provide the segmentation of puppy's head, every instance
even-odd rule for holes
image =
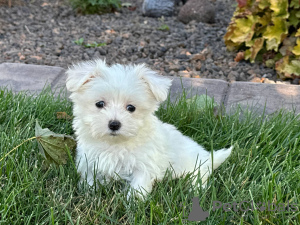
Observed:
[[[68,90],[72,92],[70,97],[74,104],[74,108],[73,112],[75,117],[74,125],[75,129],[82,129],[81,125],[86,127],[85,132],[89,132],[91,136],[97,139],[106,138],[109,140],[119,138],[128,138],[136,136],[141,129],[145,129],[151,125],[147,119],[152,114],[156,111],[160,103],[166,99],[168,95],[168,90],[171,84],[171,80],[156,73],[148,68],[144,65],[133,65],[125,66],[117,64],[110,66],[106,65],[104,61],[99,60],[80,63],[72,66],[67,72],[67,80],[66,85]]]

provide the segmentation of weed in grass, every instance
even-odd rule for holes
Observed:
[[[212,210],[214,200],[224,203],[251,201],[258,203],[296,203],[300,209],[300,169],[299,116],[281,111],[272,116],[265,118],[255,116],[250,112],[244,112],[243,119],[239,118],[241,112],[238,108],[235,113],[229,116],[220,114],[216,116],[214,112],[214,105],[212,101],[207,101],[202,111],[192,102],[186,101],[184,93],[175,103],[168,101],[158,110],[157,115],[161,120],[175,125],[179,130],[210,150],[236,145],[230,158],[213,173],[208,182],[208,188],[204,189],[191,186],[191,179],[200,179],[190,174],[183,178],[172,179],[170,171],[166,174],[163,181],[155,183],[153,190],[147,197],[145,201],[131,199],[126,201],[126,183],[119,181],[109,182],[106,186],[90,187],[85,186],[78,188],[78,182],[79,178],[74,161],[70,160],[65,166],[45,168],[43,164],[43,159],[39,156],[37,143],[33,141],[26,142],[0,162],[0,224],[162,224],[183,224],[192,208],[192,200],[195,196],[199,197],[199,204],[204,211],[209,211],[209,217],[199,224],[300,224],[300,212],[257,210],[244,212],[231,210],[227,212],[221,209]],[[0,159],[16,146],[34,135],[35,120],[39,120],[42,127],[46,127],[57,133],[73,135],[71,120],[57,119],[56,112],[65,112],[72,116],[72,105],[62,94],[55,98],[49,89],[34,97],[26,93],[15,94],[3,88],[0,92]]]

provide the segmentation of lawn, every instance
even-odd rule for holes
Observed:
[[[161,120],[175,125],[181,131],[210,150],[228,147],[234,143],[235,148],[230,158],[211,175],[207,189],[193,188],[191,184],[193,176],[172,180],[168,172],[162,182],[156,182],[152,191],[145,201],[131,199],[127,202],[123,181],[113,182],[103,186],[89,188],[85,187],[78,188],[78,176],[72,158],[64,165],[47,167],[40,154],[36,140],[27,141],[5,157],[8,152],[28,138],[34,137],[36,118],[43,128],[48,128],[56,133],[73,134],[71,120],[57,118],[56,112],[65,112],[72,116],[72,106],[63,93],[55,98],[49,89],[35,97],[25,93],[14,94],[5,88],[0,91],[0,224],[142,224],[182,224],[195,223],[187,220],[192,208],[192,199],[197,196],[202,209],[209,212],[208,218],[199,224],[300,224],[300,141],[300,121],[299,116],[281,111],[269,117],[260,117],[245,111],[241,117],[241,111],[237,109],[231,116],[214,113],[214,105],[209,101],[200,108],[186,101],[183,95],[176,103],[167,102],[156,114]],[[222,202],[224,207],[212,209],[216,201]],[[234,208],[234,203],[238,204],[244,202],[242,206]],[[231,204],[231,210],[229,205],[224,206],[225,202]],[[250,210],[244,210],[249,206]]]

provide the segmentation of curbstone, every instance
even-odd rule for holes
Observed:
[[[253,111],[261,115],[265,110],[265,114],[271,114],[275,112],[280,109],[285,109],[289,111],[295,111],[297,114],[300,113],[300,101],[299,97],[300,93],[300,86],[293,85],[277,84],[251,83],[252,82],[233,82],[230,86],[224,103],[228,114],[233,109],[239,105],[243,111],[247,107]]]
[[[224,100],[224,97],[227,91],[228,87],[228,83],[222,80],[208,79],[187,78],[173,77],[168,77],[172,79],[173,79],[172,85],[170,89],[170,95],[171,101],[175,101],[175,100],[179,93],[183,92],[183,87],[187,92],[187,98],[191,98],[193,96],[197,94],[200,95],[206,94],[210,97],[215,99],[213,100],[220,105],[222,105]]]
[[[35,92],[39,93],[47,84],[53,85],[51,84],[56,80],[64,73],[64,69],[59,67],[35,65],[21,64],[15,63],[2,63],[0,66],[0,87],[6,87],[10,88],[15,92],[26,91]]]
[[[201,95],[205,94],[214,99],[217,104],[226,106],[226,112],[230,114],[232,110],[239,106],[243,110],[248,108],[260,115],[264,112],[266,114],[271,114],[283,108],[289,111],[295,111],[297,114],[300,113],[300,86],[296,85],[275,84],[271,84],[244,82],[234,82],[230,84],[222,80],[189,78],[168,76],[173,80],[170,90],[170,95],[171,101],[175,101],[179,94],[185,89],[188,99],[197,94]],[[66,74],[64,69],[59,67],[46,66],[11,63],[2,63],[0,66],[0,87],[8,87],[15,92],[26,91],[38,93],[47,85],[51,85],[53,90],[58,90],[65,87]]]

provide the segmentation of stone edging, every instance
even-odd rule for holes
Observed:
[[[263,111],[267,114],[270,114],[282,108],[300,113],[300,86],[295,85],[275,84],[270,84],[246,82],[237,82],[229,83],[222,80],[208,79],[170,77],[173,81],[170,91],[172,101],[176,98],[177,94],[182,91],[182,87],[188,90],[188,98],[195,94],[206,94],[209,96],[214,98],[217,103],[225,106],[227,112],[238,105],[243,108],[249,107],[256,110],[260,115]],[[23,91],[40,92],[46,84],[50,84],[53,89],[60,88],[65,86],[65,69],[58,67],[43,66],[12,63],[2,63],[0,66],[0,86],[3,87],[7,86],[15,92]]]

